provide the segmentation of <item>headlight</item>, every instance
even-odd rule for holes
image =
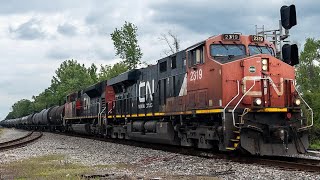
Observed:
[[[263,71],[267,71],[268,69],[267,65],[263,65],[262,68]]]
[[[268,69],[268,59],[262,59],[261,62],[262,66],[262,70],[265,71],[269,70]]]
[[[256,98],[254,101],[254,105],[259,106],[262,104],[262,100],[260,98]]]
[[[261,61],[263,65],[267,65],[268,61],[267,59],[262,59],[262,61]]]
[[[301,100],[299,99],[295,99],[294,102],[295,105],[298,106],[301,104]]]

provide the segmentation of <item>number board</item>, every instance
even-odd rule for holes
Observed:
[[[251,41],[254,42],[263,42],[264,41],[264,37],[263,36],[251,35]]]
[[[226,40],[240,40],[240,35],[238,34],[223,34],[223,39]]]

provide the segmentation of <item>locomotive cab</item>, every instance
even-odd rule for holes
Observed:
[[[275,49],[273,44],[265,40],[264,37],[252,35],[248,36],[237,34],[224,34],[218,36],[210,37],[207,41],[187,50],[188,60],[188,97],[190,109],[199,108],[203,106],[222,109],[223,114],[222,123],[224,137],[219,146],[220,150],[229,150],[242,149],[252,154],[269,155],[281,154],[286,155],[300,153],[305,153],[308,146],[307,130],[312,126],[312,122],[308,122],[306,116],[312,117],[312,110],[305,102],[299,94],[295,86],[295,68],[290,64],[290,60],[285,62],[275,57]],[[308,110],[303,116],[300,105],[302,101],[305,103]]]

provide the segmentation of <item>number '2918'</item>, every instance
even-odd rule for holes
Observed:
[[[190,81],[194,81],[202,79],[202,74],[203,76],[202,71],[202,69],[198,69],[200,70],[192,71],[191,72],[190,77]]]

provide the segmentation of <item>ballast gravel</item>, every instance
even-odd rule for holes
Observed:
[[[6,128],[1,130],[4,132],[1,132],[0,139],[0,143],[16,139],[24,136],[28,134],[29,133],[31,132],[28,131],[13,129]]]
[[[215,177],[219,179],[320,179],[320,175],[314,173],[295,171],[286,171],[274,168],[251,164],[242,164],[220,159],[209,159],[201,157],[190,156],[157,150],[106,142],[83,138],[60,135],[49,133],[44,133],[43,137],[30,145],[24,147],[3,152],[0,152],[0,163],[7,163],[23,159],[45,155],[58,154],[65,155],[67,161],[73,163],[79,163],[88,166],[95,166],[99,167],[96,173],[101,174],[113,174],[119,177],[127,177],[131,179],[215,179]]]

